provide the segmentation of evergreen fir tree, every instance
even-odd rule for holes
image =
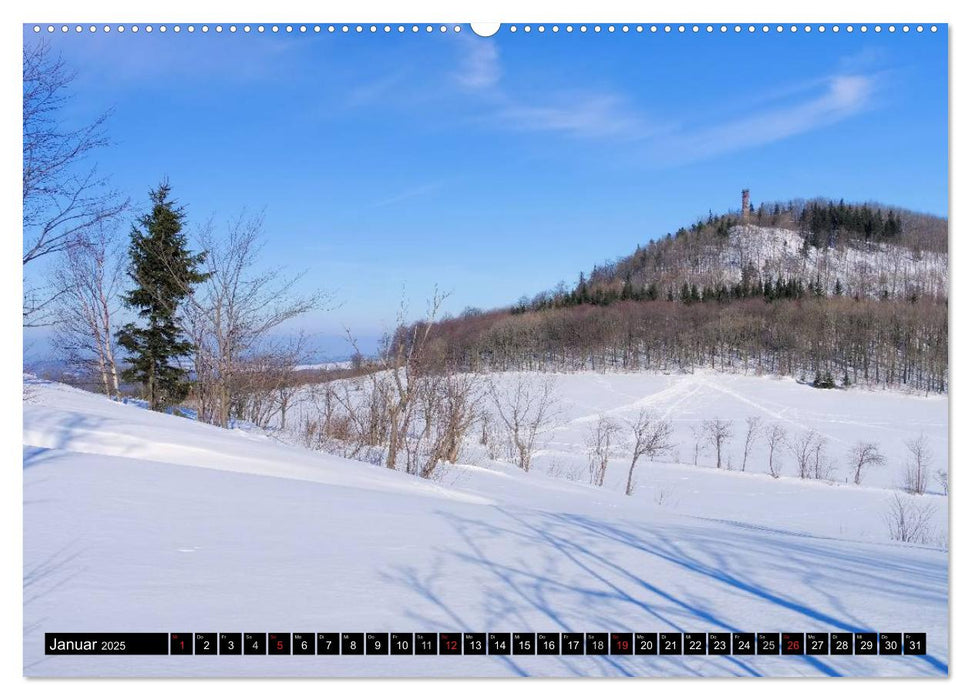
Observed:
[[[686,280],[682,285],[680,294],[680,298],[682,302],[686,303],[690,303],[692,299],[691,293],[691,289]]]
[[[182,233],[185,214],[169,197],[171,187],[164,181],[150,194],[152,209],[132,229],[129,250],[129,275],[136,286],[122,298],[128,308],[138,311],[139,323],[128,323],[118,333],[118,344],[130,354],[125,358],[129,366],[121,374],[125,381],[140,383],[151,410],[163,410],[184,400],[190,388],[188,371],[178,364],[177,359],[190,355],[194,348],[182,335],[177,322],[179,306],[191,292],[192,286],[205,280],[208,276],[198,271],[205,258],[205,254],[192,254],[187,248],[186,236]]]
[[[585,276],[582,271],[580,274],[576,292],[577,300],[577,304],[584,304],[590,302],[588,288]]]

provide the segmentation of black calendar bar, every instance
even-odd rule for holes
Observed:
[[[211,655],[228,656],[251,655],[350,655],[371,656],[464,655],[468,656],[561,655],[621,656],[626,655],[755,655],[768,656],[791,655],[831,655],[894,656],[927,654],[926,632],[855,632],[561,632],[393,632],[259,632],[239,633],[219,632],[129,633],[45,633],[45,653],[49,655]]]
[[[169,655],[169,633],[59,633],[45,633],[45,654],[51,655]],[[192,634],[185,634],[185,642],[192,647]]]

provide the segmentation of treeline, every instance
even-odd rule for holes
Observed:
[[[656,301],[662,299],[690,304],[701,302],[726,302],[734,300],[759,298],[767,302],[789,299],[802,299],[808,296],[820,298],[829,295],[819,279],[806,285],[801,278],[781,277],[773,278],[771,274],[759,279],[743,276],[743,280],[730,285],[724,284],[717,286],[709,284],[702,286],[684,281],[676,293],[670,287],[664,295],[655,282],[643,287],[636,287],[628,277],[620,289],[599,286],[591,288],[582,277],[577,289],[558,297],[542,295],[529,302],[521,300],[509,308],[512,314],[583,305],[606,306],[619,301]],[[838,279],[833,291],[833,296],[843,296],[842,284]]]
[[[811,202],[803,208],[798,218],[800,229],[808,234],[805,239],[808,244],[818,248],[824,245],[832,247],[839,243],[841,234],[854,238],[861,238],[865,241],[882,240],[896,241],[902,232],[901,218],[891,209],[886,212],[881,208],[872,208],[868,205],[847,205],[841,199],[839,203],[827,202]]]
[[[948,338],[947,305],[924,299],[897,302],[841,297],[814,297],[767,304],[759,299],[742,299],[730,304],[687,304],[662,301],[621,301],[606,307],[576,306],[512,314],[502,311],[469,315],[436,323],[430,335],[431,353],[440,364],[474,370],[617,370],[690,371],[697,368],[794,376],[826,386],[828,376],[838,385],[869,384],[945,393],[948,386]]]

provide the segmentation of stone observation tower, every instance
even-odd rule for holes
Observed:
[[[743,221],[747,221],[749,216],[750,210],[750,194],[749,189],[742,189],[742,200],[741,215]]]

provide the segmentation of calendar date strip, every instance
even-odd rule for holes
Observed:
[[[661,632],[617,633],[597,632],[483,633],[437,632],[415,633],[341,633],[337,632],[293,633],[45,633],[45,655],[210,655],[233,656],[258,655],[370,656],[531,655],[663,656],[708,655],[746,656],[751,655],[926,655],[926,633],[846,632]]]

